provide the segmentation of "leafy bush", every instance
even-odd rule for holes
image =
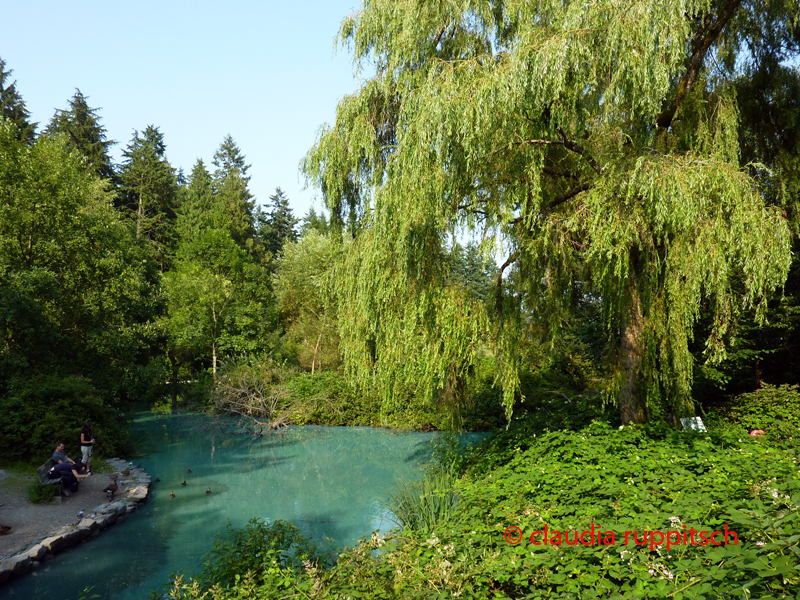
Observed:
[[[398,490],[394,493],[390,493],[390,499],[387,505],[393,516],[395,523],[404,529],[411,529],[423,532],[430,531],[438,524],[454,516],[458,502],[458,494],[455,489],[457,478],[454,467],[445,468],[439,468],[429,471],[422,480],[410,483],[401,480],[397,482]]]
[[[763,429],[768,437],[780,441],[789,441],[793,439],[800,439],[800,389],[796,386],[787,385],[775,386],[766,384],[759,390],[738,396],[732,400],[726,409],[726,416],[731,420],[749,429]]]
[[[36,504],[41,503],[46,503],[52,500],[56,494],[57,486],[54,485],[44,486],[37,481],[28,486],[26,490],[28,502]]]
[[[97,449],[98,455],[114,455],[129,443],[126,417],[112,407],[106,406],[95,389],[86,379],[72,376],[40,375],[29,378],[14,379],[8,393],[0,399],[0,414],[5,415],[0,424],[0,456],[8,458],[48,459],[58,441],[65,441],[67,454],[76,452],[81,429],[86,420],[92,420],[94,433],[98,441]]]

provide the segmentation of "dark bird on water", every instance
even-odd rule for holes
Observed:
[[[109,499],[113,499],[115,493],[118,489],[117,476],[113,475],[109,478],[113,481],[103,490],[107,495]]]
[[[175,496],[174,492],[171,492],[169,497],[171,498],[175,498]]]
[[[211,488],[209,488],[206,490],[206,494],[211,494],[212,492]]]
[[[142,467],[142,463],[140,463],[135,467],[138,469],[140,469]]]
[[[156,483],[160,482],[160,480],[161,482],[160,477],[156,477],[155,482]]]
[[[187,473],[192,473],[192,470],[191,469],[187,469]]]
[[[187,484],[188,483],[184,480],[182,484],[180,485],[184,487],[187,485]]]

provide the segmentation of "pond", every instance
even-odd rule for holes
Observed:
[[[421,477],[421,466],[431,458],[433,433],[401,432],[369,427],[291,427],[259,437],[227,432],[203,415],[189,414],[166,416],[145,412],[138,414],[133,430],[145,454],[141,461],[151,475],[162,480],[151,485],[150,499],[122,523],[111,527],[88,542],[45,563],[39,569],[1,587],[4,598],[27,600],[76,600],[88,585],[102,599],[129,600],[148,597],[149,591],[166,583],[172,572],[195,570],[217,534],[224,532],[228,523],[241,528],[252,518],[290,520],[321,545],[336,548],[354,544],[374,530],[387,531],[393,526],[383,505],[397,478],[409,480]]]

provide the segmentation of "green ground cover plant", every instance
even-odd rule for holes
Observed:
[[[777,386],[766,384],[759,389],[749,393],[742,394],[733,399],[725,408],[725,415],[731,421],[748,429],[763,429],[767,437],[778,442],[791,442],[800,438],[800,387],[796,385],[783,385]]]
[[[209,579],[173,582],[172,597],[229,599],[250,598],[616,598],[716,599],[721,598],[796,598],[800,587],[800,479],[797,455],[762,440],[735,436],[725,429],[706,434],[679,432],[664,426],[616,426],[598,420],[571,430],[545,431],[539,414],[532,414],[459,457],[458,510],[429,527],[406,528],[383,538],[376,536],[340,554],[334,566],[326,568],[311,555],[301,568],[271,563],[271,575],[244,560],[238,569],[239,579],[227,586],[212,586]],[[625,531],[721,530],[726,526],[737,533],[736,543],[718,546],[678,545],[667,551],[663,545],[637,545],[632,535],[625,544]],[[551,530],[582,532],[593,525],[615,534],[615,544],[533,546],[528,537],[547,524]],[[522,530],[521,544],[508,544],[503,532],[512,525]],[[558,414],[581,413],[576,404]],[[457,453],[444,450],[441,456],[451,458]]]

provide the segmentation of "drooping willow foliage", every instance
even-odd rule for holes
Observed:
[[[745,307],[763,307],[766,295],[784,282],[790,260],[790,231],[781,210],[766,205],[756,183],[739,159],[736,103],[725,77],[734,73],[746,23],[790,32],[799,10],[796,0],[765,4],[736,1],[649,0],[583,1],[365,0],[363,8],[343,21],[340,39],[353,50],[357,66],[372,61],[376,72],[359,91],[339,103],[335,125],[325,129],[302,165],[310,180],[321,188],[334,218],[350,220],[353,239],[333,279],[339,305],[342,348],[349,374],[357,384],[379,390],[387,405],[415,392],[458,408],[480,344],[491,345],[506,409],[510,412],[519,383],[519,341],[528,323],[536,322],[552,336],[565,324],[577,293],[599,299],[613,344],[610,396],[619,399],[623,421],[641,421],[662,406],[680,413],[691,411],[692,357],[687,347],[702,304],[713,307],[714,322],[706,346],[708,359],[723,357],[726,332]],[[464,230],[482,238],[485,252],[505,251],[495,302],[488,307],[445,283],[446,241]],[[707,66],[713,62],[718,72],[712,77]]]

